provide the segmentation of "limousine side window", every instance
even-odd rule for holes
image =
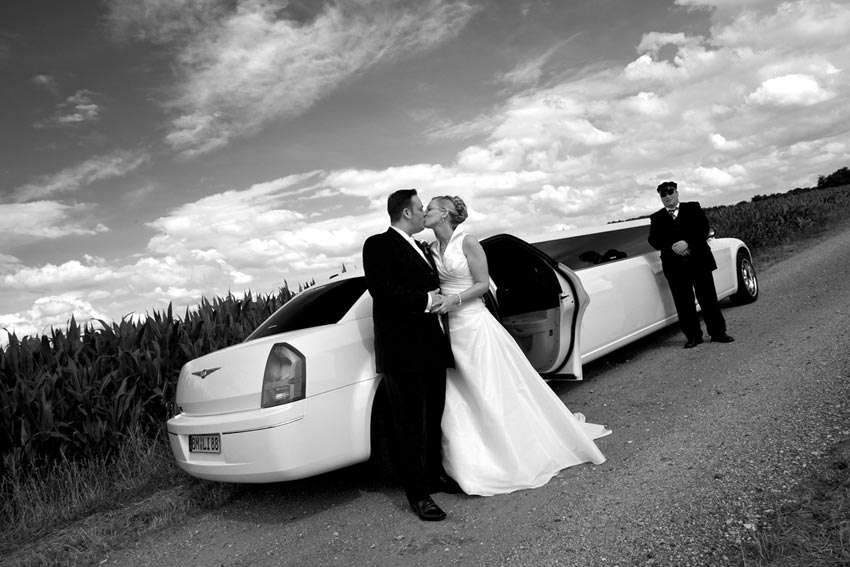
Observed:
[[[655,251],[648,243],[649,226],[645,225],[604,232],[570,237],[532,244],[553,259],[567,266],[575,271],[605,263],[638,256]]]

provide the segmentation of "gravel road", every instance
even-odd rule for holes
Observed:
[[[850,231],[839,232],[760,273],[761,299],[750,306],[723,306],[730,333],[738,340],[730,344],[705,344],[687,351],[676,327],[661,331],[586,367],[586,381],[552,385],[571,410],[584,412],[590,421],[607,424],[615,433],[597,442],[609,460],[601,466],[584,465],[567,469],[542,488],[489,498],[460,495],[436,495],[450,517],[442,523],[422,523],[409,510],[399,487],[370,478],[362,465],[298,482],[243,487],[229,505],[153,534],[127,548],[100,558],[98,564],[130,566],[424,566],[687,566],[742,565],[740,542],[751,540],[760,520],[781,502],[829,448],[850,438],[848,323],[850,316]]]

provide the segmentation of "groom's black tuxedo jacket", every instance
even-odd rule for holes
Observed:
[[[386,232],[368,237],[363,248],[363,262],[368,289],[373,299],[373,312],[375,339],[376,370],[380,373],[394,373],[446,368],[453,365],[450,345],[447,337],[440,326],[438,315],[426,313],[427,292],[439,288],[439,279],[432,261],[424,260],[395,229],[389,228]]]
[[[651,222],[648,240],[651,246],[660,250],[663,269],[667,277],[680,275],[684,272],[691,272],[695,269],[711,272],[716,269],[716,263],[707,241],[709,227],[708,220],[698,202],[680,202],[677,218],[675,220],[664,207],[650,216]],[[672,251],[672,245],[679,240],[686,241],[691,252],[689,256],[681,256]]]

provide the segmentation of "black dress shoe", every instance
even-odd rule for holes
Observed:
[[[688,349],[693,348],[703,343],[703,339],[699,338],[700,339],[688,339],[684,346],[685,349]]]
[[[431,497],[428,497],[424,499],[414,502],[410,502],[411,506],[421,520],[428,521],[440,521],[446,519],[446,513],[435,503]]]
[[[463,491],[456,481],[447,475],[442,475],[431,485],[431,492],[434,493],[461,494]]]
[[[734,342],[735,339],[727,334],[723,333],[725,334],[714,336],[711,337],[712,342],[725,343],[729,343]]]

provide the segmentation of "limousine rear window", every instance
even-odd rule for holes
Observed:
[[[649,230],[649,225],[643,225],[610,231],[570,237],[532,244],[537,248],[556,261],[561,263],[573,270],[579,270],[603,263],[639,256],[654,251],[647,241]]]
[[[290,331],[336,323],[345,315],[366,290],[366,278],[361,276],[327,284],[320,287],[309,288],[294,296],[244,340],[246,341]]]

